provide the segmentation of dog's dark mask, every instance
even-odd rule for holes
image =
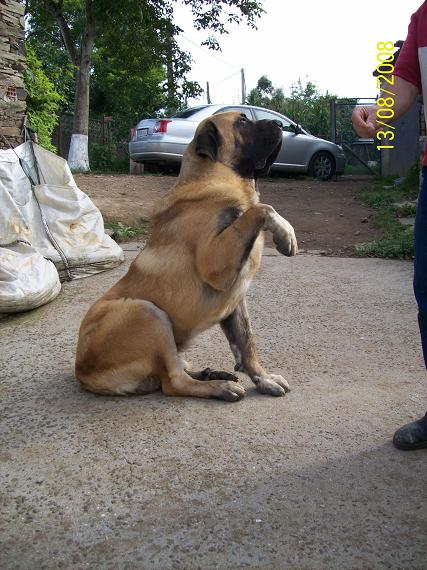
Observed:
[[[280,126],[274,121],[269,120],[251,121],[242,115],[236,122],[234,127],[236,131],[236,156],[233,162],[233,168],[244,178],[258,178],[259,176],[266,175],[274,162],[280,150],[282,143],[282,131]]]
[[[234,135],[234,145],[235,149],[233,155],[230,159],[230,166],[243,178],[255,179],[262,175],[266,175],[274,162],[280,150],[282,142],[282,132],[280,126],[274,121],[266,120],[252,121],[242,114],[236,120],[233,125]],[[203,131],[199,133],[195,141],[195,151],[197,155],[207,157],[213,161],[219,160],[219,150],[223,141],[219,130],[213,121],[208,121]]]

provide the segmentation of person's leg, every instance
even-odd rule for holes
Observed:
[[[423,352],[425,364],[427,369],[427,167],[423,167],[423,184],[418,201],[415,228],[414,241],[415,245],[414,278],[414,292],[418,304],[419,310],[418,318]]]
[[[418,200],[414,236],[415,257],[414,264],[414,291],[418,306],[418,318],[424,361],[427,369],[427,167],[423,167],[423,182],[421,191]],[[393,441],[394,445],[400,449],[407,450],[427,448],[427,414],[422,418],[414,422],[407,424],[395,432]]]

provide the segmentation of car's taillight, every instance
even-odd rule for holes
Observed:
[[[130,133],[130,139],[133,140],[134,140],[136,133],[136,128],[131,128]]]
[[[154,134],[155,133],[159,133],[163,134],[167,133],[167,125],[172,121],[169,119],[161,119],[157,121],[156,122],[153,129]]]

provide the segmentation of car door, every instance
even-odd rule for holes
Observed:
[[[292,123],[284,116],[267,110],[254,108],[253,110],[257,120],[265,119],[279,121],[282,123],[282,146],[274,165],[280,167],[285,167],[294,170],[305,170],[307,158],[307,136],[304,134],[297,134],[291,129]]]

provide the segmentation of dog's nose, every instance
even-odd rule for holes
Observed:
[[[280,120],[273,120],[273,124],[274,122],[278,127],[282,129],[282,125],[283,126]]]

